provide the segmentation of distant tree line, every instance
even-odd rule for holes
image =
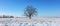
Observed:
[[[0,18],[14,18],[14,16],[10,16],[2,15],[4,16],[0,16]]]

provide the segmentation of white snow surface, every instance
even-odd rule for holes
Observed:
[[[7,22],[3,23],[0,23],[0,26],[60,26],[60,23],[59,22],[53,23],[55,22],[14,22],[12,23]]]

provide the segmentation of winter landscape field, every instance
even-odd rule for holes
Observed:
[[[33,19],[25,18],[0,18],[0,26],[60,26],[60,19],[59,21],[60,18],[31,18]]]
[[[60,26],[60,0],[0,0],[0,26]]]

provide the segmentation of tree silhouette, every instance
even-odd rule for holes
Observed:
[[[25,9],[24,14],[28,17],[29,17],[30,20],[31,18],[31,17],[37,14],[36,8],[35,8],[32,6],[27,6]]]

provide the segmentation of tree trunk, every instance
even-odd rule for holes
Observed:
[[[29,19],[31,19],[31,16],[29,16]]]

